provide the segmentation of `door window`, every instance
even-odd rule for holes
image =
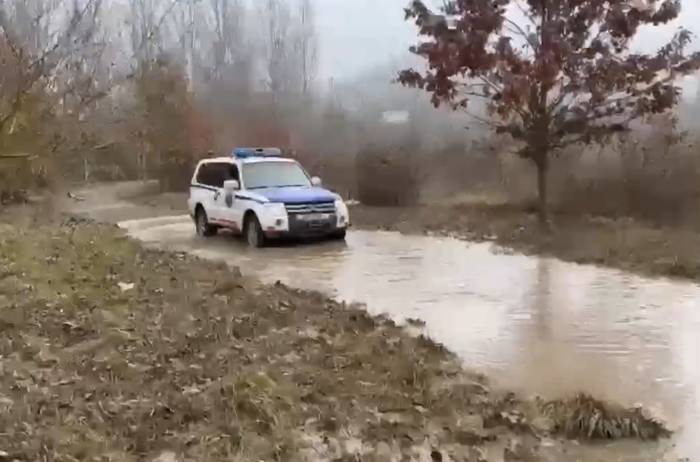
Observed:
[[[219,188],[223,188],[224,181],[229,180],[236,180],[240,181],[239,174],[237,166],[230,163],[208,163],[202,165],[198,171],[197,182],[205,185]]]
[[[197,174],[196,181],[198,184],[213,186],[213,184],[210,184],[210,176],[211,178],[210,171],[211,171],[210,166],[212,164],[202,164],[199,169]]]
[[[223,188],[224,182],[231,179],[237,179],[237,170],[236,166],[229,163],[212,163],[212,173],[211,173],[213,185],[219,188]]]

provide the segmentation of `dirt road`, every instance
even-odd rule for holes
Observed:
[[[700,447],[695,437],[700,419],[700,377],[695,366],[700,347],[695,339],[700,323],[700,287],[691,283],[642,278],[618,271],[571,264],[545,258],[493,254],[490,244],[468,244],[458,240],[363,231],[351,233],[346,245],[330,244],[276,248],[253,252],[229,236],[220,236],[209,241],[195,240],[188,216],[169,216],[152,219],[125,220],[120,224],[133,236],[155,247],[186,252],[209,259],[217,259],[242,268],[243,273],[272,283],[278,280],[297,287],[319,290],[343,300],[363,302],[372,314],[386,313],[398,322],[414,317],[424,323],[427,333],[463,358],[467,365],[487,372],[499,385],[528,394],[539,394],[556,399],[582,390],[626,405],[643,404],[678,430],[676,454],[700,457]],[[616,456],[630,452],[607,448]],[[646,460],[659,460],[656,453]]]

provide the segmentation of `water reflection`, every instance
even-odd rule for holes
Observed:
[[[550,283],[551,265],[549,259],[542,258],[537,261],[537,267],[532,300],[529,304],[529,308],[534,317],[533,328],[533,340],[538,339],[545,343],[551,340],[552,336],[550,295],[551,291]]]

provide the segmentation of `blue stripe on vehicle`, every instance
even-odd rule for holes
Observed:
[[[217,188],[209,186],[198,184],[191,184],[190,187],[192,188],[196,188],[203,189],[215,192],[219,191],[218,190]]]
[[[236,194],[236,196],[235,196],[237,199],[253,201],[260,204],[266,203],[264,201],[247,196],[242,195],[240,194]]]
[[[287,204],[303,204],[314,203],[335,202],[336,194],[322,188],[314,187],[278,187],[276,188],[266,188],[256,192],[268,199],[271,202],[279,202]]]

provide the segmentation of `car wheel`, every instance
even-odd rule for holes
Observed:
[[[249,246],[255,248],[260,248],[265,246],[266,240],[259,221],[255,215],[251,215],[246,221],[244,232],[245,238]]]
[[[347,231],[344,228],[343,230],[334,232],[330,237],[333,240],[345,240]]]
[[[200,207],[197,210],[195,217],[195,222],[196,232],[198,236],[205,237],[210,237],[216,234],[217,228],[209,224],[207,215],[204,209]]]

